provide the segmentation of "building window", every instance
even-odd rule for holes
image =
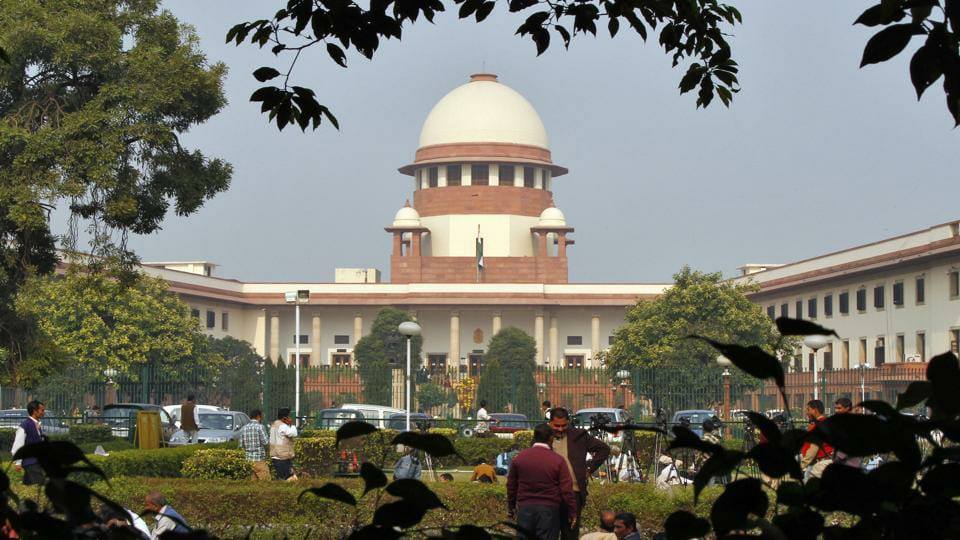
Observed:
[[[960,271],[951,271],[949,274],[949,286],[951,300],[960,297]]]
[[[849,292],[844,292],[839,294],[838,299],[839,307],[839,311],[841,315],[847,315],[849,312]]]
[[[447,186],[460,186],[461,184],[462,170],[461,165],[447,165]]]
[[[514,185],[515,167],[512,165],[499,165],[499,185],[508,185],[510,186]]]
[[[867,339],[862,337],[859,341],[859,362],[862,366],[867,364]]]
[[[191,308],[191,317],[195,318],[199,320],[200,318],[200,310],[196,308]]]
[[[565,355],[564,360],[566,369],[579,369],[583,368],[584,360],[584,355]]]
[[[302,345],[304,344],[308,344],[309,342],[309,336],[307,335],[300,335],[299,343]],[[293,338],[293,343],[296,344],[297,342],[296,335],[294,335]]]
[[[215,327],[215,321],[216,317],[214,311],[206,310],[206,328],[211,329]]]
[[[300,359],[301,367],[310,367],[310,354],[306,353],[300,353]],[[296,353],[290,353],[288,365],[295,366],[296,364]]]
[[[874,365],[877,366],[883,365],[885,362],[885,337],[877,337],[875,348],[875,358]]]
[[[905,361],[905,350],[904,335],[899,334],[896,336],[895,347],[896,361],[902,363]]]
[[[523,171],[524,181],[524,187],[529,188],[535,188],[535,169],[532,167],[524,167]]]
[[[447,354],[442,353],[427,354],[428,366],[429,371],[434,374],[445,373],[447,369]]]
[[[471,185],[489,185],[489,166],[485,164],[475,164],[471,166]]]
[[[567,346],[579,346],[583,344],[583,340],[582,336],[567,336]]]
[[[428,170],[428,187],[433,188],[438,187],[439,177],[439,172],[438,167],[430,167]]]
[[[829,294],[824,297],[824,301],[823,308],[824,316],[828,318],[833,316],[833,298],[832,294]]]
[[[874,288],[873,293],[874,298],[873,302],[876,309],[884,309],[885,294],[885,290],[884,286],[878,286]]]
[[[813,371],[815,368],[816,354],[813,352],[809,353],[808,354],[808,371]]]
[[[823,356],[823,370],[833,370],[833,356],[832,358],[833,351],[833,347],[832,343],[828,343],[824,351]]]
[[[789,304],[785,303],[780,305],[780,316],[783,317],[787,317],[789,316],[788,309],[788,305]]]
[[[893,305],[897,307],[903,306],[904,302],[904,287],[903,282],[896,282],[893,286]]]
[[[802,319],[803,317],[803,304],[802,300],[798,300],[795,304],[795,318],[798,319]]]
[[[222,312],[221,315],[221,328],[224,332],[229,330],[229,313],[227,312]]]
[[[817,297],[809,298],[807,308],[809,318],[813,319],[817,317]]]
[[[915,287],[916,285],[915,297],[915,301],[917,305],[925,303],[925,281],[923,277],[916,278]]]
[[[850,344],[848,338],[842,341],[842,364],[844,369],[850,369],[850,350],[849,348]]]
[[[351,363],[351,353],[333,353],[331,359],[331,365],[334,367],[350,367]]]
[[[776,313],[775,306],[771,305],[767,307],[767,314],[770,319],[775,319],[776,317]]]
[[[925,350],[925,332],[918,332],[916,335],[916,342],[915,347],[917,356],[919,357],[919,361],[924,362],[926,361]]]
[[[334,344],[349,344],[350,342],[350,336],[348,335],[335,335],[334,338]]]
[[[610,335],[612,336],[608,336],[608,345],[611,345],[611,347],[614,343],[614,336]]]
[[[866,289],[858,289],[856,295],[856,307],[859,312],[863,312],[866,311]]]

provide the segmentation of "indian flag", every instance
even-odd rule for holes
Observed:
[[[478,236],[476,240],[476,254],[478,272],[484,269],[483,246],[483,239],[479,235],[479,230],[478,232]]]

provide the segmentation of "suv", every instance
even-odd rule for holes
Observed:
[[[683,419],[689,420],[689,429],[699,437],[703,437],[703,432],[702,425],[704,421],[717,416],[715,411],[703,409],[705,410],[682,410],[675,413],[672,420],[671,425],[680,425]]]
[[[113,435],[117,437],[129,438],[132,434],[130,427],[135,427],[137,412],[142,411],[158,412],[160,414],[163,443],[168,442],[176,429],[173,421],[169,414],[159,405],[139,403],[119,403],[105,405],[99,420],[103,423],[111,426]]]
[[[595,418],[599,420],[605,421],[606,426],[611,428],[621,426],[627,422],[627,411],[619,408],[589,408],[577,411],[571,418],[571,423],[575,426],[586,430],[590,429]],[[620,443],[623,439],[623,432],[619,431],[615,433],[603,432],[602,439],[606,442]]]
[[[508,413],[490,413],[491,418],[490,427],[490,432],[501,438],[512,438],[515,432],[528,429],[532,429],[532,425],[524,414]]]

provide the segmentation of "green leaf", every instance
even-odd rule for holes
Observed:
[[[786,317],[778,317],[775,321],[777,328],[781,335],[786,336],[832,335],[838,337],[840,336],[833,330],[819,325],[810,321],[801,319],[793,319]]]
[[[377,432],[379,429],[371,424],[361,421],[351,421],[342,425],[336,432],[336,440],[335,444],[338,446],[341,441],[352,438]]]
[[[329,55],[336,63],[342,67],[346,68],[345,53],[342,48],[337,45],[333,43],[327,43],[326,48]]]
[[[260,82],[264,82],[272,79],[280,75],[280,72],[274,68],[270,67],[261,67],[253,72],[253,76]]]
[[[493,9],[495,5],[495,1],[487,1],[482,3],[476,11],[476,21],[481,22],[489,16]]]
[[[685,93],[696,87],[700,82],[705,71],[701,65],[697,64],[694,64],[689,67],[687,72],[681,80],[679,84],[680,93]]]
[[[870,38],[865,47],[860,67],[889,60],[901,52],[908,44],[913,35],[922,33],[919,27],[911,23],[891,25]]]
[[[0,48],[0,61],[2,61],[5,63],[10,64],[11,62],[8,54],[1,46]]]
[[[328,483],[318,488],[312,488],[302,491],[298,498],[298,502],[307,494],[309,493],[319,497],[338,501],[352,506],[356,506],[356,500],[353,495],[339,485],[331,483]]]
[[[905,392],[898,394],[896,410],[900,410],[918,405],[929,397],[931,390],[931,384],[927,381],[914,381],[909,384]]]
[[[619,20],[615,17],[610,17],[608,24],[608,30],[611,37],[615,37],[618,32],[619,28]]]
[[[854,24],[859,24],[870,27],[881,25],[886,25],[901,20],[905,15],[901,9],[895,9],[884,4],[877,4],[867,9],[855,20]]]
[[[361,466],[360,471],[360,475],[363,479],[365,483],[364,495],[373,489],[377,489],[386,486],[389,480],[380,468],[368,462],[364,462]]]
[[[668,539],[673,540],[687,540],[697,538],[706,537],[710,530],[710,523],[705,519],[698,517],[688,511],[680,510],[669,515],[664,523],[664,528]]]
[[[408,500],[424,510],[428,510],[436,508],[447,508],[432,490],[429,489],[423,482],[413,479],[400,479],[389,484],[386,488],[387,493]]]

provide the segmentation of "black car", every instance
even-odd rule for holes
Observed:
[[[387,429],[390,429],[398,431],[406,431],[406,413],[392,414],[387,423]],[[433,426],[432,417],[423,413],[410,413],[410,431],[418,431],[418,422],[425,422],[431,427]]]

